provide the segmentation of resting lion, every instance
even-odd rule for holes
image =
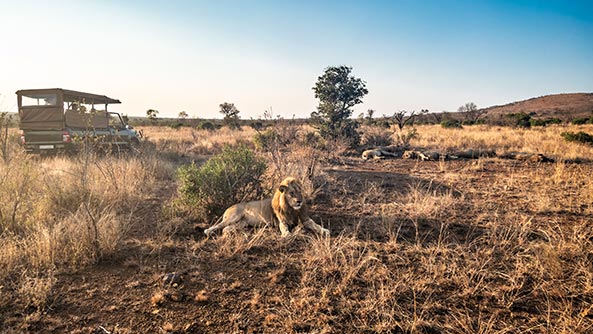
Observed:
[[[373,159],[375,160],[382,159],[388,157],[401,157],[401,150],[399,147],[389,146],[385,147],[379,147],[363,151],[362,155],[362,159],[365,160]]]
[[[298,226],[302,226],[315,232],[324,235],[330,235],[329,230],[324,228],[317,224],[309,217],[307,207],[303,199],[301,184],[292,177],[287,177],[280,184],[273,197],[268,199],[236,204],[228,208],[224,213],[221,221],[204,231],[207,236],[211,236],[216,230],[223,229],[223,233],[227,233],[242,228],[250,226],[264,226],[269,224],[278,225],[282,236],[288,236],[293,229]]]

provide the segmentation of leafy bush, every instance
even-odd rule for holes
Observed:
[[[546,126],[550,124],[561,124],[562,122],[563,121],[557,118],[539,119],[535,119],[531,118],[529,121],[531,126]]]
[[[462,125],[460,121],[458,120],[445,120],[441,122],[441,126],[444,128],[462,128]]]
[[[208,121],[203,121],[198,124],[197,128],[203,130],[207,130],[211,131],[216,129],[216,127],[212,122]]]
[[[249,124],[250,127],[257,131],[257,130],[261,130],[265,127],[264,126],[263,122],[259,121],[254,121]]]
[[[561,135],[566,141],[571,142],[577,142],[582,143],[589,144],[593,145],[593,136],[585,132],[581,131],[576,133],[572,132],[565,132],[561,133]]]
[[[261,178],[266,169],[266,163],[245,146],[232,147],[225,146],[221,154],[215,156],[199,167],[193,164],[183,166],[179,168],[177,173],[179,180],[177,204],[181,205],[181,210],[196,214],[198,218],[205,219],[209,216],[222,214],[226,208],[233,204],[247,200],[254,199],[262,196]]]
[[[591,118],[576,118],[571,121],[571,123],[574,125],[581,125],[591,123]]]
[[[506,116],[512,119],[514,124],[513,125],[518,127],[529,128],[531,127],[531,115],[523,112],[518,112],[520,113],[515,113],[509,114]]]
[[[170,127],[174,129],[178,129],[184,126],[185,125],[181,122],[175,122],[170,124],[169,123],[169,127]]]
[[[558,118],[551,118],[546,120],[547,124],[561,124],[562,122],[562,120]]]

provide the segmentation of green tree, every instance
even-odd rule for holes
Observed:
[[[225,125],[229,126],[231,128],[240,128],[239,121],[240,117],[239,116],[240,111],[237,109],[233,103],[223,102],[225,103],[223,103],[219,105],[220,109],[220,113],[224,115],[223,121]]]
[[[159,111],[152,109],[150,109],[146,111],[146,115],[149,120],[154,123],[156,123],[159,112]]]
[[[315,93],[315,97],[319,99],[319,103],[316,111],[311,113],[313,125],[324,139],[330,139],[345,138],[354,146],[360,142],[360,137],[356,130],[359,124],[350,118],[353,112],[352,108],[357,104],[362,103],[362,99],[368,92],[364,81],[351,75],[352,68],[347,66],[338,66],[336,67],[328,67],[318,79],[313,89]]]
[[[181,122],[182,121],[188,118],[189,116],[186,111],[181,111],[180,113],[179,111],[178,118]]]

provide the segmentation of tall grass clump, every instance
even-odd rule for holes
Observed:
[[[211,158],[203,166],[198,166],[194,163],[180,167],[177,172],[178,180],[178,197],[175,201],[176,206],[182,211],[192,213],[202,220],[211,215],[220,215],[230,205],[247,200],[258,198],[264,194],[261,185],[261,179],[266,169],[266,165],[264,161],[256,156],[254,152],[244,146],[233,147],[224,146],[222,153]]]
[[[0,307],[12,305],[41,308],[51,296],[56,273],[78,269],[107,257],[117,251],[122,241],[128,234],[132,225],[141,222],[142,218],[135,218],[137,212],[141,210],[145,200],[156,192],[159,175],[168,174],[167,167],[155,160],[155,156],[149,154],[131,157],[99,156],[88,152],[69,157],[58,156],[37,158],[25,154],[14,148],[9,162],[0,162],[0,253]]]
[[[393,137],[392,139],[393,132],[383,127],[375,126],[368,126],[368,125],[361,127],[362,132],[361,144],[366,147],[388,146],[393,144]]]
[[[301,182],[305,196],[309,198],[313,197],[321,181],[318,165],[330,156],[321,147],[325,145],[327,150],[331,144],[329,141],[322,144],[323,139],[306,127],[295,125],[283,119],[274,121],[271,127],[263,131],[258,131],[253,140],[258,153],[264,158],[268,165],[268,169],[264,178],[264,188],[273,190],[285,177],[292,176]]]

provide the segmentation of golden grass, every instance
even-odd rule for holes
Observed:
[[[264,332],[371,333],[588,333],[593,330],[593,187],[591,163],[571,164],[560,160],[593,157],[593,147],[564,142],[559,133],[566,131],[593,131],[590,126],[552,126],[527,130],[486,126],[468,126],[462,129],[445,129],[439,126],[417,126],[418,135],[409,142],[413,146],[449,151],[481,148],[501,152],[512,151],[539,153],[555,158],[558,163],[532,164],[491,158],[466,161],[419,162],[408,169],[379,171],[410,177],[403,187],[384,188],[380,182],[366,180],[355,170],[363,164],[357,159],[331,161],[336,157],[305,145],[290,144],[259,153],[268,159],[269,184],[289,173],[305,182],[307,195],[324,200],[314,205],[325,222],[333,221],[332,238],[299,234],[283,240],[272,227],[194,241],[174,237],[187,222],[181,218],[157,221],[150,249],[166,248],[180,252],[175,261],[203,268],[216,267],[223,278],[227,267],[242,270],[241,283],[228,271],[232,294],[249,288],[251,276],[261,276],[265,284],[251,289],[238,304]],[[51,302],[56,271],[80,267],[114,253],[133,225],[146,218],[147,212],[137,209],[150,198],[159,197],[158,182],[171,182],[175,165],[184,155],[213,155],[224,145],[252,141],[253,129],[205,131],[146,127],[143,132],[158,149],[130,159],[94,158],[89,162],[68,158],[32,159],[21,155],[0,167],[0,229],[0,302],[16,297],[25,306],[38,307]],[[215,278],[198,287],[192,301],[202,308],[217,307],[223,287]],[[166,297],[159,291],[148,297],[152,306],[162,306]],[[224,322],[231,327],[242,318],[234,312]],[[339,169],[343,174],[330,174],[331,169]],[[176,329],[164,324],[163,331]]]
[[[509,151],[539,153],[559,159],[573,159],[593,156],[593,146],[566,142],[560,135],[562,132],[569,131],[575,132],[582,131],[593,133],[593,125],[551,125],[544,127],[536,127],[529,129],[525,129],[483,125],[467,126],[461,129],[454,129],[444,128],[439,125],[425,125],[417,127],[419,136],[411,141],[412,145],[437,150],[445,150],[449,151],[471,149],[486,149],[495,150],[498,154]]]
[[[209,156],[215,154],[220,153],[225,145],[235,145],[240,143],[247,144],[251,147],[253,147],[252,139],[256,132],[252,127],[243,127],[240,129],[231,129],[227,127],[212,131],[208,130],[200,130],[189,127],[181,127],[177,129],[160,126],[152,126],[150,127],[140,127],[143,132],[147,140],[156,144],[157,151],[166,153],[170,153],[175,156],[179,154],[188,155],[205,155]]]
[[[3,246],[0,250],[0,283],[3,302],[8,302],[11,296],[22,301],[21,305],[40,307],[50,294],[55,272],[68,267],[79,268],[116,252],[121,242],[126,236],[131,224],[139,219],[133,216],[149,197],[158,192],[158,177],[172,173],[168,166],[150,155],[118,157],[112,156],[87,156],[37,158],[20,154],[15,156],[7,163],[0,164],[1,185],[0,190],[0,238]]]

